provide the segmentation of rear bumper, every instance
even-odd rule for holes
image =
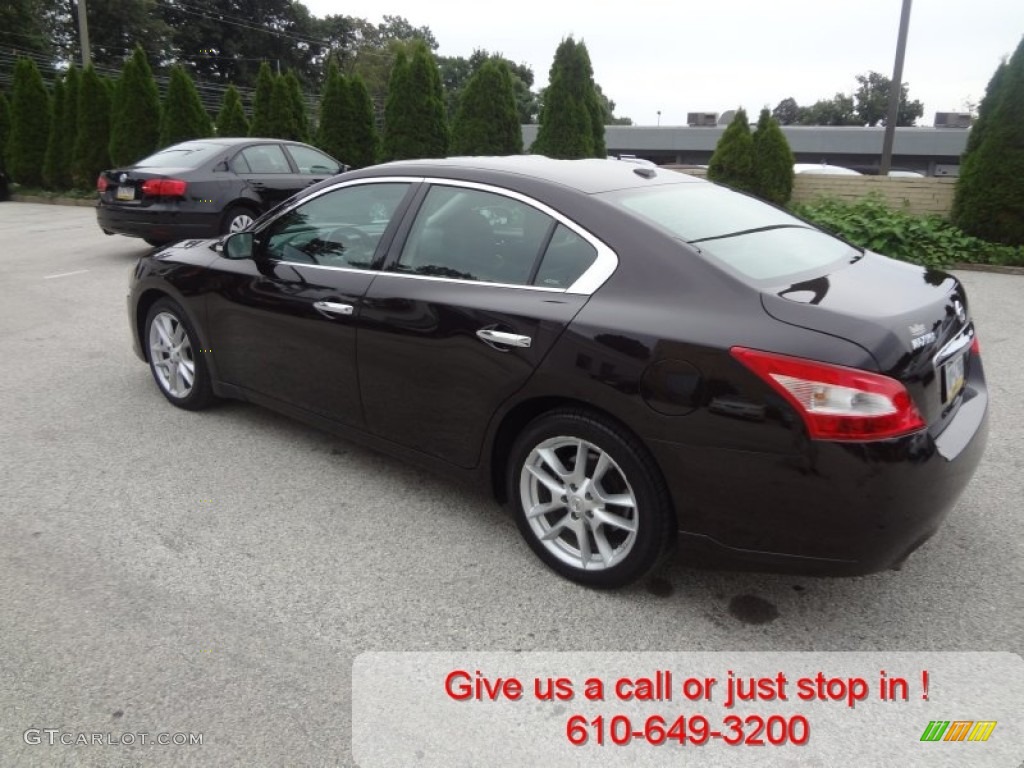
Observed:
[[[190,238],[209,238],[219,234],[220,212],[181,211],[173,204],[156,203],[148,206],[134,206],[114,205],[100,201],[96,209],[98,226],[108,232],[153,240],[170,242]]]
[[[697,556],[707,553],[734,566],[744,562],[783,570],[838,575],[864,574],[899,566],[906,557],[936,532],[965,489],[982,457],[987,438],[988,397],[980,364],[976,366],[956,416],[936,438],[926,431],[886,441],[855,443],[806,441],[802,452],[786,455],[709,449],[663,443],[652,446],[676,501],[684,547]]]

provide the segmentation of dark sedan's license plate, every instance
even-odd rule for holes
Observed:
[[[135,196],[135,188],[131,186],[119,186],[116,195],[116,199],[120,201],[127,201],[134,200]]]
[[[944,391],[943,403],[949,402],[958,395],[963,388],[965,383],[965,364],[966,354],[960,354],[955,357],[944,364],[942,368],[943,382],[943,393]]]

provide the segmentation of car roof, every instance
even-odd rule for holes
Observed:
[[[569,160],[554,159],[539,155],[517,155],[486,157],[453,157],[441,159],[403,160],[375,166],[354,172],[352,176],[365,175],[379,176],[384,175],[440,176],[479,181],[482,175],[493,176],[495,181],[520,177],[541,180],[569,187],[588,194],[634,187],[643,187],[661,184],[688,183],[705,184],[704,180],[674,171],[643,167],[630,163],[600,158]]]

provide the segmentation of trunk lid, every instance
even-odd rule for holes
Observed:
[[[142,185],[147,179],[162,178],[174,178],[189,172],[191,168],[156,168],[137,167],[126,169],[116,169],[104,171],[101,175],[106,181],[107,185],[106,189],[99,193],[100,200],[106,205],[142,206],[158,199],[154,197],[144,197],[142,191]]]
[[[944,429],[963,399],[974,333],[962,284],[949,273],[899,262],[867,251],[861,258],[841,264],[827,274],[762,291],[761,298],[765,312],[781,322],[834,335],[860,345],[875,359],[879,371],[903,383],[935,436]]]

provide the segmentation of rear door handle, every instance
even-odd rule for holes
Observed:
[[[532,345],[532,340],[529,336],[510,333],[484,328],[476,332],[477,337],[490,344],[497,344],[507,346],[524,348],[528,348]]]
[[[314,308],[326,316],[338,315],[347,316],[351,316],[354,311],[353,305],[324,301],[318,301],[313,304]]]

